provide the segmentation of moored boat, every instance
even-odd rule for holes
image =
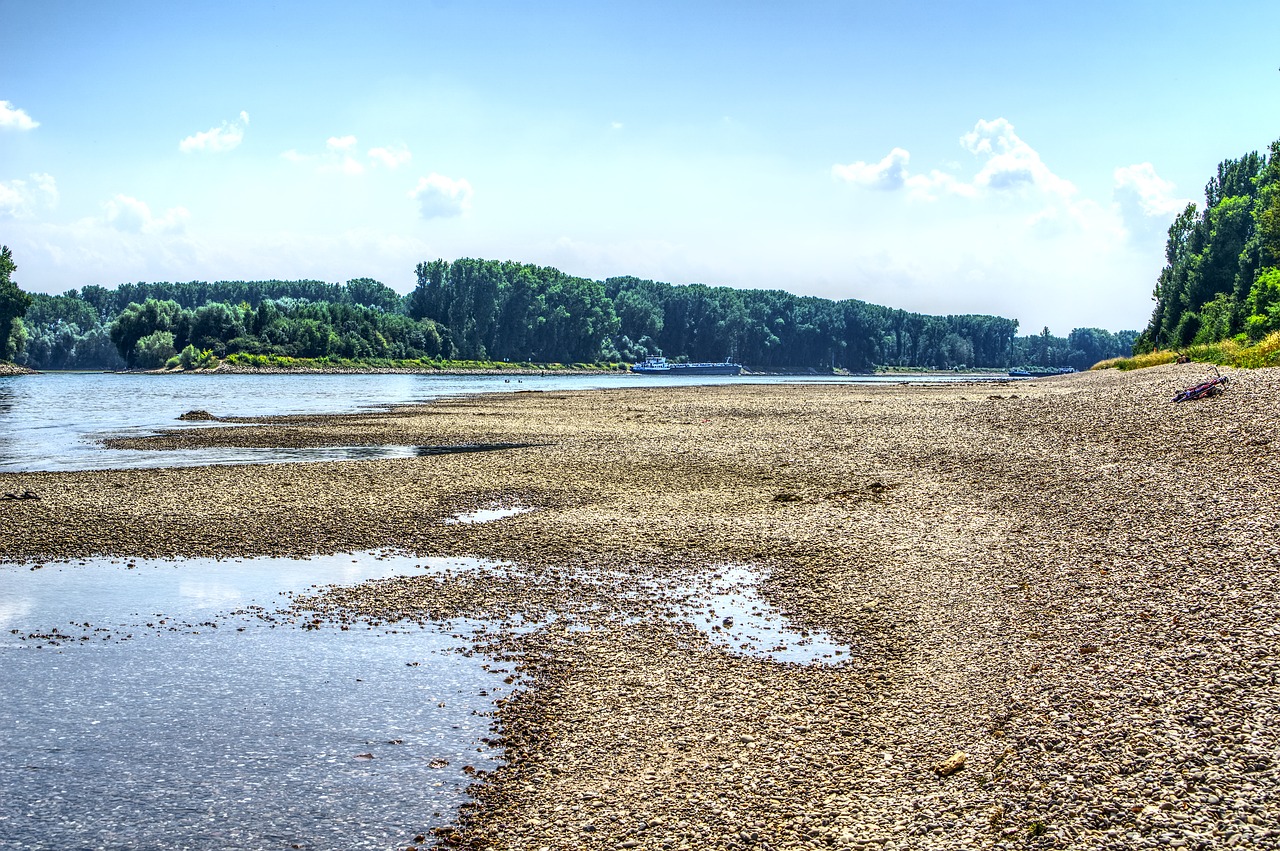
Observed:
[[[650,357],[644,361],[631,366],[631,371],[638,374],[655,375],[739,375],[742,369],[741,365],[729,362],[711,363],[676,363],[669,361],[664,357]]]

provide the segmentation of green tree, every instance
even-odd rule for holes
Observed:
[[[31,296],[19,289],[12,278],[16,268],[9,246],[0,246],[0,360],[11,360],[17,353],[21,345],[26,339],[26,330],[21,325],[21,320],[31,302]]]
[[[1246,329],[1252,339],[1260,339],[1272,331],[1280,330],[1280,268],[1272,268],[1259,275],[1250,291],[1246,304],[1248,315],[1246,322]]]
[[[130,361],[133,366],[143,369],[157,369],[166,365],[167,361],[177,354],[174,347],[174,333],[167,331],[156,331],[143,337],[136,342]]]
[[[143,338],[158,332],[170,333],[169,348],[173,346],[173,332],[184,317],[184,311],[176,301],[148,298],[142,303],[130,303],[111,323],[109,331],[111,340],[129,367],[136,366],[137,343]]]

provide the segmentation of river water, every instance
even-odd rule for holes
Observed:
[[[494,701],[507,694],[506,667],[469,651],[479,623],[451,622],[428,628],[305,626],[279,609],[289,602],[280,592],[469,565],[359,552],[301,560],[276,559],[151,561],[122,559],[30,566],[0,564],[0,849],[91,848],[313,849],[406,847],[417,833],[451,821],[475,773],[494,768],[499,755],[483,744],[493,722]]]
[[[100,559],[44,564],[0,564],[0,849],[126,849],[403,848],[432,827],[451,823],[470,783],[502,760],[488,745],[496,702],[521,686],[509,663],[475,653],[476,640],[498,625],[454,621],[421,627],[322,624],[317,630],[285,609],[291,596],[321,585],[443,570],[499,570],[503,567],[463,559],[430,560],[399,554],[367,552],[298,559],[183,560]],[[594,376],[449,377],[443,376],[168,376],[55,374],[0,379],[0,472],[294,461],[410,453],[414,447],[329,449],[327,455],[279,451],[129,452],[102,448],[102,438],[192,426],[175,418],[191,408],[234,416],[353,411],[474,393],[824,379]],[[683,589],[677,617],[702,629],[712,643],[787,664],[838,664],[846,650],[822,635],[797,632],[758,595],[755,574],[743,568],[718,573],[706,587]],[[496,505],[445,522],[500,522],[537,506]]]
[[[224,448],[187,451],[114,450],[101,447],[101,439],[147,435],[162,429],[208,427],[212,423],[178,421],[182,413],[199,408],[218,416],[256,416],[350,412],[471,394],[598,389],[606,387],[684,386],[735,383],[783,383],[806,382],[885,383],[990,380],[990,375],[808,377],[790,376],[696,376],[675,378],[621,374],[580,375],[532,374],[515,376],[355,375],[153,375],[86,373],[54,373],[31,376],[0,377],[0,472],[54,471],[203,465],[221,463],[289,462],[413,456],[416,447],[329,447],[313,449],[272,449]]]

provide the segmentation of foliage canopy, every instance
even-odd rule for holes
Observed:
[[[1018,321],[990,315],[929,316],[862,302],[799,296],[780,290],[742,290],[698,284],[674,285],[626,276],[597,281],[530,264],[467,258],[418,264],[416,288],[403,298],[378,281],[362,278],[339,284],[310,281],[139,283],[108,289],[95,284],[57,296],[35,294],[24,322],[26,364],[43,369],[153,367],[167,363],[207,365],[227,356],[354,361],[444,359],[546,363],[631,362],[652,355],[697,361],[735,360],[755,369],[847,369],[861,372],[877,366],[940,368],[998,368],[1013,365],[1074,366],[1082,369],[1103,358],[1128,354],[1135,333],[1081,327],[1064,339],[1047,333],[1017,338]]]

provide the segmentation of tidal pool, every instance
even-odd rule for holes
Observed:
[[[494,702],[510,693],[505,665],[471,652],[472,640],[486,625],[457,621],[433,627],[394,625],[311,628],[280,610],[290,601],[282,592],[308,591],[310,586],[475,566],[470,562],[360,553],[295,560],[279,559],[81,562],[43,566],[0,565],[0,843],[13,848],[385,848],[408,845],[415,835],[451,821],[477,773],[492,769],[501,755],[480,741],[490,735]]]

